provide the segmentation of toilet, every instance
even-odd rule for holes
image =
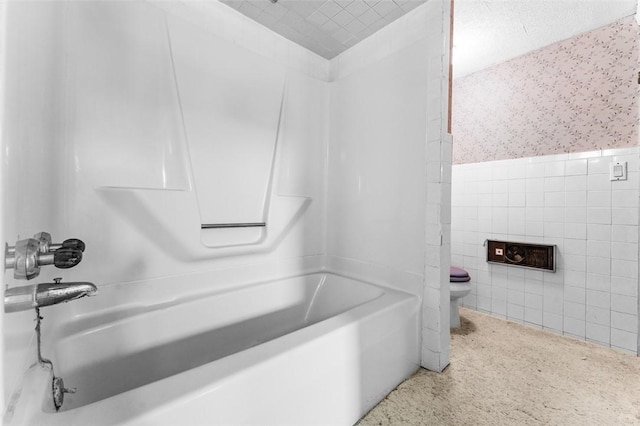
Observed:
[[[460,319],[458,307],[458,300],[471,292],[470,276],[466,270],[456,267],[450,266],[450,328],[456,328],[460,327]]]

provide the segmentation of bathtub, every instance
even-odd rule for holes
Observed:
[[[140,308],[104,312],[56,327],[55,344],[45,344],[44,355],[54,362],[56,375],[64,379],[66,387],[77,387],[77,394],[67,394],[60,412],[54,411],[50,393],[51,374],[48,369],[35,365],[26,373],[21,392],[5,415],[5,425],[175,425],[179,424],[236,425],[352,425],[396,386],[419,368],[419,299],[415,296],[331,273],[315,273],[273,281],[257,283],[215,293],[192,296]]]

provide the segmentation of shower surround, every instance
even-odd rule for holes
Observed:
[[[42,271],[38,283],[62,274],[65,281],[92,281],[100,288],[90,305],[93,313],[119,312],[260,281],[327,271],[401,290],[418,297],[422,305],[416,358],[427,368],[440,371],[449,363],[448,324],[449,211],[451,142],[446,132],[449,1],[432,0],[330,61],[317,57],[218,2],[3,2],[3,30],[3,237],[8,240],[42,231],[81,238],[88,244],[83,263],[72,271]],[[4,401],[9,411],[17,405],[24,373],[35,360],[31,311],[4,316]],[[79,301],[42,310],[45,343],[54,330],[87,317],[89,306]],[[243,157],[219,141],[258,141]],[[206,225],[264,221],[265,227],[208,229]],[[206,167],[211,143],[230,160]],[[216,90],[227,97],[224,103],[201,92]],[[248,169],[263,177],[251,182],[241,180]],[[153,287],[157,279],[171,279],[175,286]],[[251,205],[243,205],[236,195],[251,193]],[[207,281],[188,280],[191,274],[207,273]],[[212,78],[198,86],[203,66]],[[5,281],[11,287],[21,284],[6,274]],[[241,218],[237,212],[253,212]]]

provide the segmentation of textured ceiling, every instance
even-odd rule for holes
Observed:
[[[614,22],[636,12],[637,0],[455,0],[453,69],[455,77],[466,75],[505,61],[554,43]]]
[[[427,0],[278,0],[276,4],[268,0],[219,0],[252,19],[296,43],[316,53],[325,58],[330,59],[369,36],[378,30],[426,1]]]

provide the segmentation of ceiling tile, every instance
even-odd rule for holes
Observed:
[[[307,21],[312,23],[318,27],[320,27],[327,22],[330,18],[325,15],[324,15],[321,11],[317,10],[307,18]]]
[[[334,0],[337,4],[343,8],[345,8],[351,4],[352,3],[357,2],[359,1],[349,0]]]
[[[303,1],[297,0],[298,1],[290,0],[289,4],[286,6],[290,9],[296,12],[301,16],[305,18],[309,16],[318,9],[318,7],[324,3],[323,1],[317,2],[319,1],[315,1],[307,0]]]
[[[264,12],[273,16],[279,19],[283,18],[287,13],[288,9],[276,3],[269,6],[264,9]]]
[[[366,28],[366,25],[365,25],[357,19],[355,19],[352,21],[347,25],[345,27],[346,30],[353,34],[356,34],[360,32]]]
[[[408,6],[410,3],[413,7],[428,0],[279,0],[275,4],[268,0],[219,0],[223,3],[296,43],[328,59],[332,58],[375,32],[390,22],[402,16],[405,12],[399,5]]]
[[[365,3],[362,1],[353,1],[352,3],[348,5],[345,9],[346,10],[353,15],[353,16],[358,17],[364,13],[369,10],[371,10],[369,6]]]
[[[345,10],[343,10],[340,12],[331,19],[343,28],[355,19],[355,17]]]
[[[252,4],[262,10],[264,10],[267,6],[269,3],[262,0],[248,0],[248,2]]]
[[[343,44],[354,37],[351,33],[344,29],[340,29],[334,34],[334,38],[336,38],[339,42]]]
[[[341,28],[338,24],[331,20],[329,20],[324,24],[322,25],[322,29],[324,29],[328,34],[332,34],[334,33]]]
[[[390,13],[400,8],[399,7],[398,5],[392,1],[380,1],[380,2],[374,5],[373,8],[377,13],[384,17]]]
[[[368,9],[368,10],[357,18],[363,23],[368,26],[376,22],[381,18],[379,14],[372,9]]]
[[[343,10],[341,6],[338,5],[338,4],[331,0],[329,0],[320,7],[319,10],[327,16],[332,17]]]

